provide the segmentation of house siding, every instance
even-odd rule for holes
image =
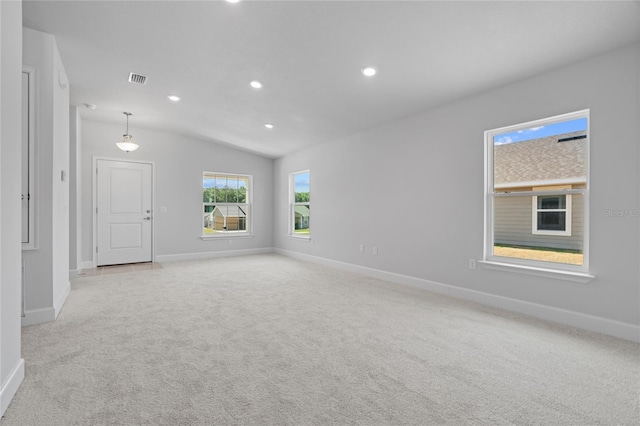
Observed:
[[[543,247],[578,250],[582,251],[583,247],[584,224],[583,220],[584,204],[584,195],[574,194],[572,198],[572,213],[571,236],[540,235],[532,233],[532,204],[531,197],[500,197],[494,199],[494,243],[520,246]]]

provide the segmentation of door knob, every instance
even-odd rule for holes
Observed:
[[[148,217],[144,217],[143,220],[151,220],[151,218],[149,215]]]

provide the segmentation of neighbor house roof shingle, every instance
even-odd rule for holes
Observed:
[[[518,183],[575,179],[576,183],[586,181],[587,167],[587,150],[588,144],[586,138],[571,140],[558,143],[558,139],[570,138],[576,136],[586,135],[586,131],[579,131],[521,142],[498,145],[494,145],[494,184],[504,187],[511,183],[516,187]]]

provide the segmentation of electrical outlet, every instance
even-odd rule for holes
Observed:
[[[378,248],[377,246],[373,246],[372,249],[372,253],[373,255],[377,255],[378,253]]]
[[[364,244],[360,244],[359,249],[360,253],[364,253]]]
[[[476,260],[474,259],[469,259],[469,269],[474,270],[476,269]]]

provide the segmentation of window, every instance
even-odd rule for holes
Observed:
[[[251,187],[253,176],[210,172],[203,172],[203,236],[216,236],[243,235],[250,234]]]
[[[533,203],[532,208],[533,214],[532,221],[533,225],[532,230],[532,234],[545,235],[558,235],[571,236],[571,217],[572,213],[571,208],[571,195],[532,196]]]
[[[290,217],[290,235],[302,238],[310,238],[310,173],[309,170],[298,172],[290,174],[290,186],[291,190],[290,201],[291,206]]]
[[[540,267],[565,271],[588,272],[588,213],[589,183],[588,179],[589,133],[589,110],[577,112],[493,130],[485,132],[486,162],[485,245],[485,260],[522,266]]]

